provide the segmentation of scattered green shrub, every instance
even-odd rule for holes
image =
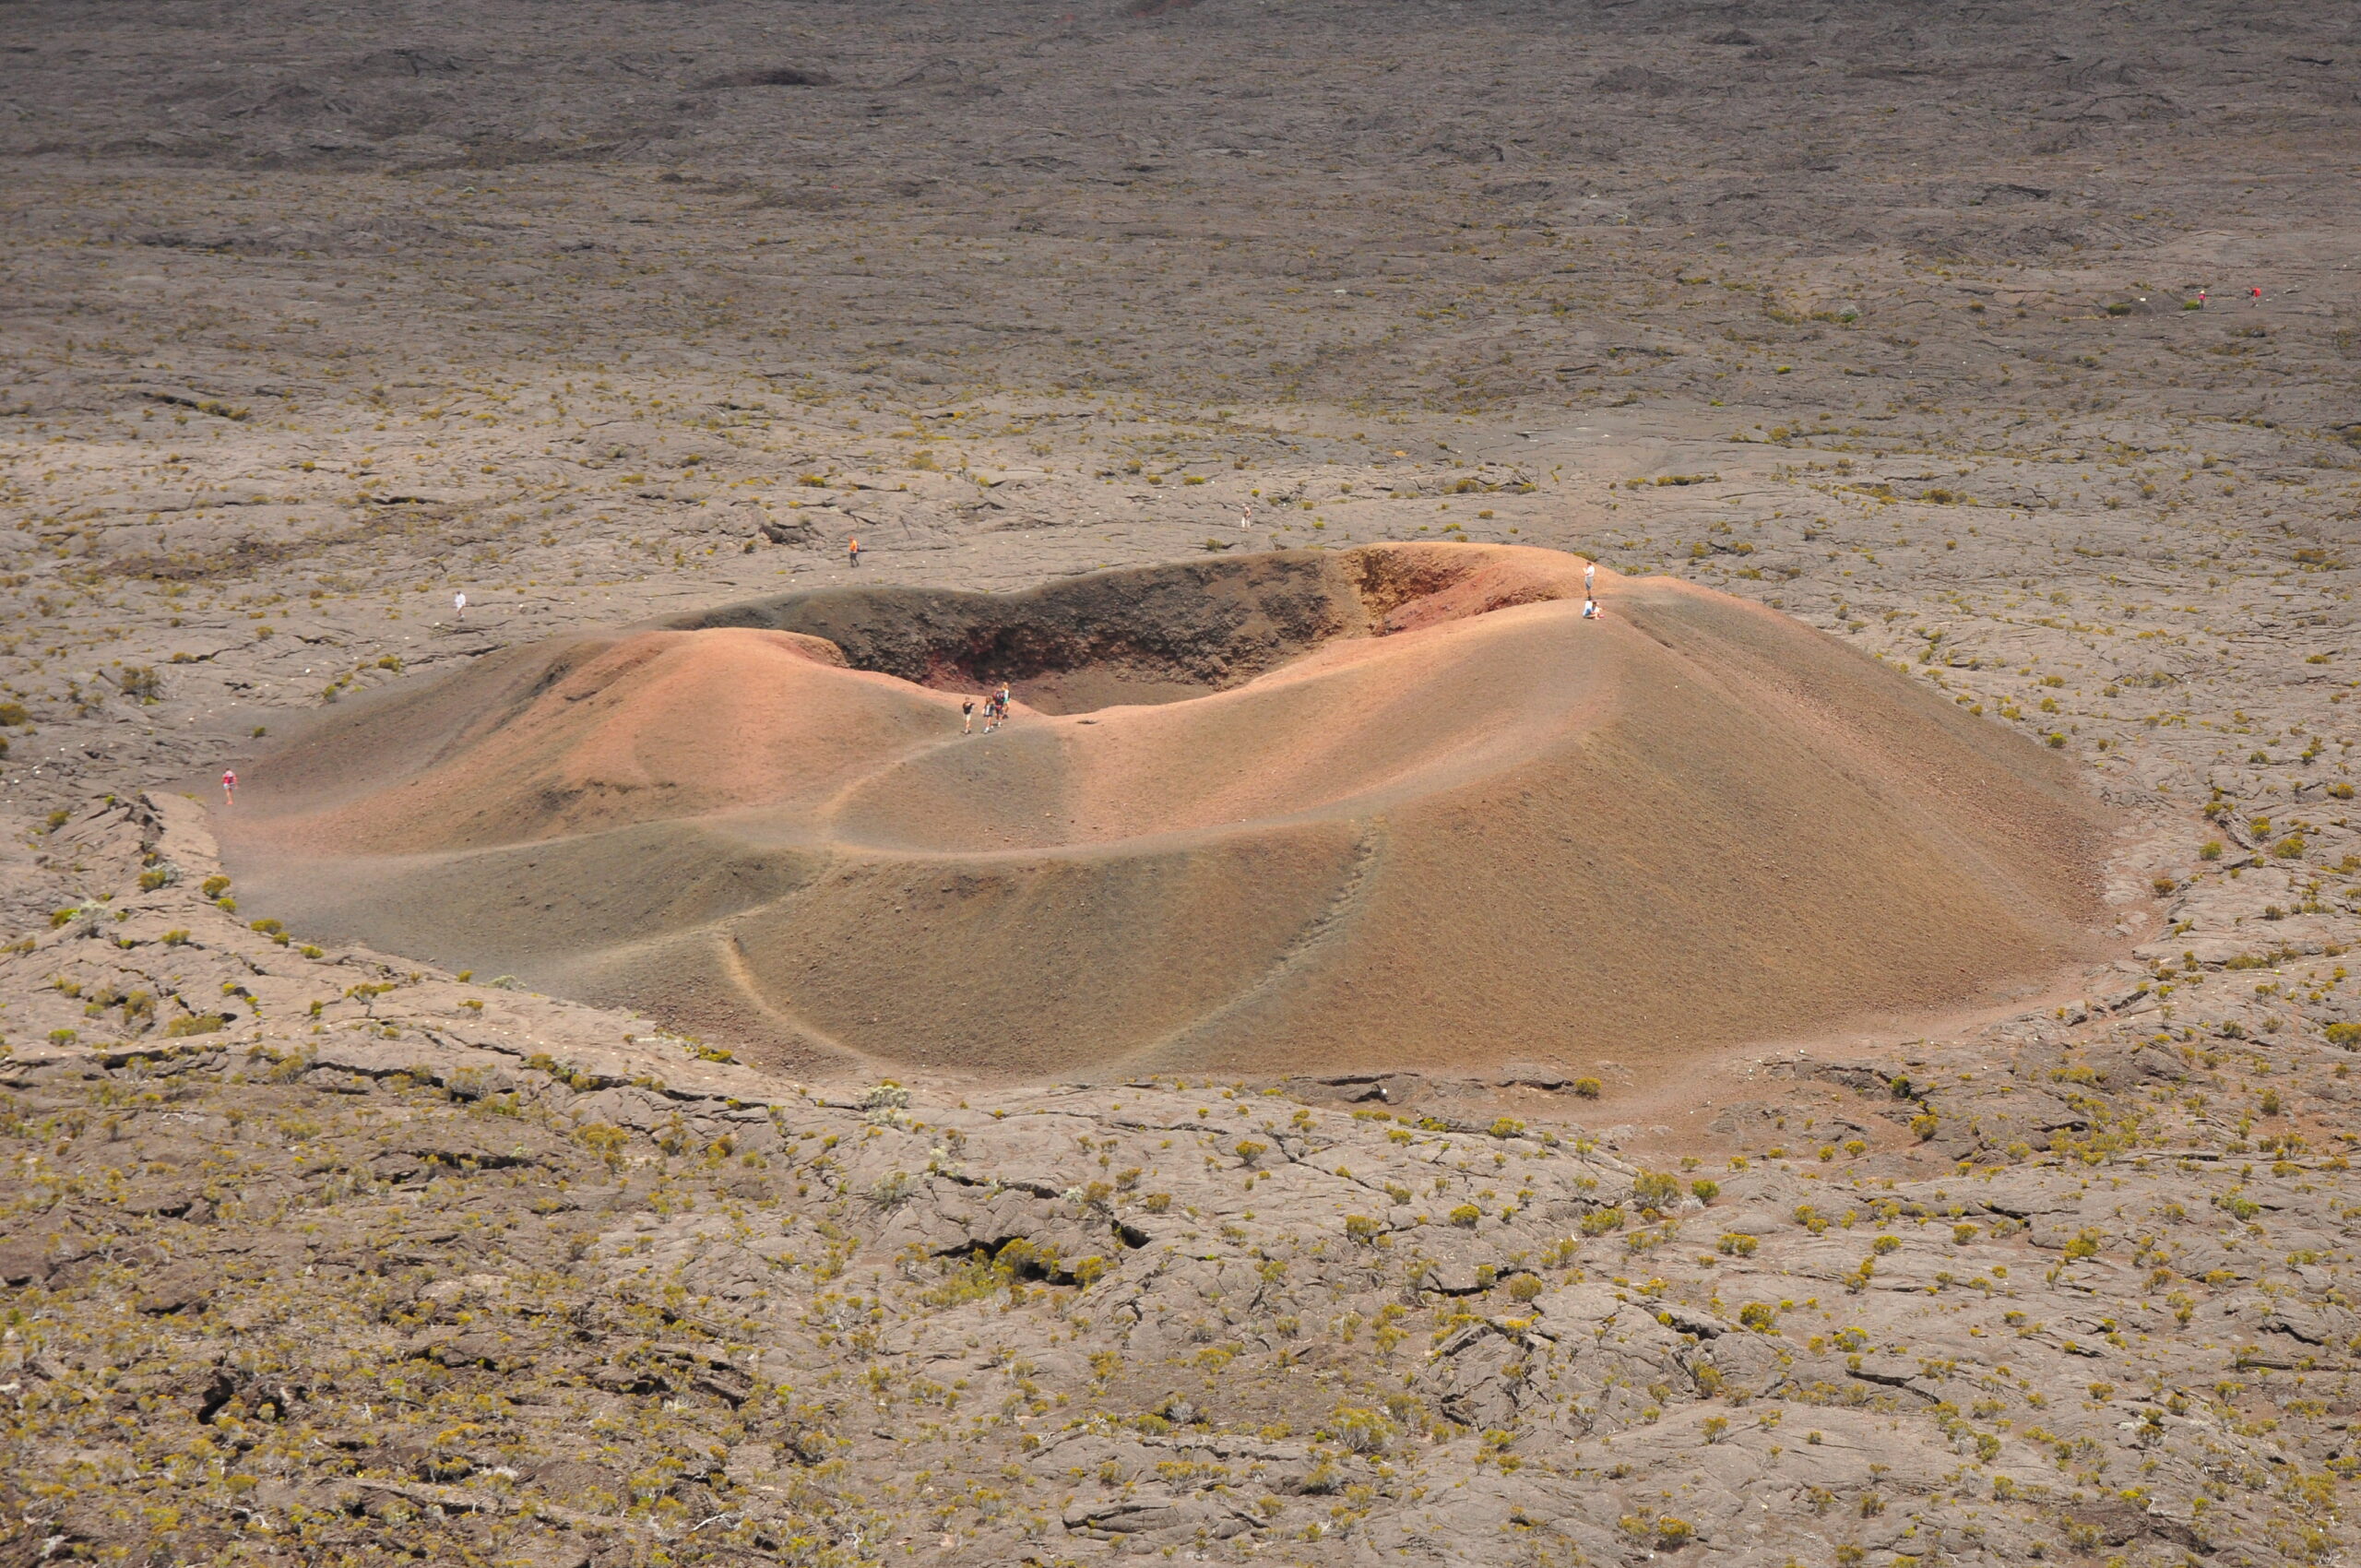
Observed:
[[[1679,1178],[1669,1173],[1643,1171],[1634,1181],[1634,1200],[1643,1206],[1662,1209],[1671,1206],[1679,1201],[1681,1189]]]

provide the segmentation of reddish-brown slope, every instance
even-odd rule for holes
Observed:
[[[764,626],[798,614],[520,651],[456,680],[354,712],[258,769],[231,842],[260,906],[307,925],[656,1009],[810,1060],[867,1058],[993,1073],[1478,1066],[1514,1058],[1655,1060],[1896,1013],[1952,1008],[2040,977],[2088,946],[2097,829],[2064,764],[1817,633],[1746,603],[1665,580],[1608,580],[1606,619],[1580,618],[1578,563],[1543,551],[1383,546],[1224,577],[1231,600],[1283,586],[1298,645],[1274,644],[1261,600],[1225,612],[1246,642],[1189,641],[1169,626],[1120,628],[1121,687],[1167,681],[1193,698],[1052,716],[1024,710],[996,735],[961,736],[955,693],[836,663],[834,644]],[[1061,694],[1088,688],[1093,667],[1041,631],[979,643],[978,606],[959,602],[956,648],[1022,644]],[[979,675],[932,646],[907,658],[954,687]],[[1169,608],[1174,585],[1157,581],[1139,598]],[[1121,583],[1077,590],[1120,605]],[[1224,677],[1242,646],[1255,673]]]

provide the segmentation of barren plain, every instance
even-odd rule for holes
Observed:
[[[2354,555],[2361,544],[2360,34],[2344,10],[2292,5],[24,5],[10,7],[0,139],[0,1541],[9,1562],[2331,1563],[2354,1550]],[[958,1058],[862,1068],[698,1012],[695,986],[592,995],[476,960],[469,906],[406,910],[408,946],[329,929],[351,887],[304,893],[255,856],[213,779],[262,779],[545,648],[853,587],[1005,595],[1108,570],[1348,552],[1377,543],[1536,547],[1598,561],[1615,594],[1754,600],[1863,687],[1944,709],[1945,731],[2056,771],[2103,826],[2088,947],[2032,976],[1821,1027],[1769,1027],[1762,962],[1692,885],[1661,896],[1697,957],[1675,1016],[1602,1007],[1608,1042],[1540,1028],[1457,1068],[1424,1046],[1295,1059],[1249,1031],[1217,1062],[1121,1078],[976,1069],[992,1020],[962,1019]],[[1619,843],[1674,848],[1751,929],[1773,826],[1681,814],[1727,797],[1728,757],[1689,747],[1697,787],[1611,804]],[[1420,942],[1372,973],[1424,989],[1370,997],[1370,1017],[1513,1019],[1495,969],[1423,964]],[[1238,702],[1085,682],[1044,690],[991,742]],[[1966,944],[1967,894],[1928,873],[1872,932],[1915,952]],[[1826,921],[1782,962],[1833,970],[1862,961],[1860,921]],[[1786,831],[1871,862],[1848,811]],[[882,1006],[905,996],[890,918],[872,909]],[[569,931],[563,878],[518,878]],[[907,841],[922,802],[870,813]]]

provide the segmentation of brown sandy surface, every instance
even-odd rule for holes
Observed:
[[[1321,1563],[2322,1563],[2351,1553],[2355,871],[2351,770],[2356,473],[2353,21],[2335,6],[1370,5],[351,6],[20,4],[0,44],[0,1549],[22,1561],[1075,1562],[1110,1556]],[[963,677],[924,660],[990,602],[1138,568],[1448,539],[1596,556],[1653,606],[1578,644],[1540,602],[1302,650],[1310,592],[1223,668],[1122,647],[1029,682],[1020,721],[984,744],[925,751]],[[1235,996],[1402,1024],[1309,1072],[1253,1028],[1192,1047],[1225,1072],[1063,1087],[834,1065],[813,1032],[973,1056],[1024,1001],[969,990],[984,1023],[892,1011],[952,990],[931,960],[867,940],[868,999],[842,941],[965,896],[877,867],[946,864],[1050,911],[1078,974],[1026,1041],[1086,1053],[1095,984],[1200,1021]],[[1886,1015],[1843,971],[1873,949],[1987,956],[2060,907],[1893,742],[1992,760],[2037,746],[2105,810],[2103,955],[2025,976],[2021,999],[1916,986]],[[1649,994],[1604,1000],[1624,1039],[1508,1054],[1540,927],[1572,918],[1518,862],[1461,865],[1456,843],[1560,854],[1577,802],[1689,881],[1645,891],[1725,939]],[[227,765],[404,840],[418,894],[221,884],[207,802]],[[1915,834],[1941,850],[1872,888],[1878,919],[1812,902],[1783,939],[1835,980],[1769,1039],[1673,1053],[1764,988],[1761,868],[1711,853],[1727,821],[1749,843],[1821,844],[1840,881]],[[787,758],[708,723],[532,726],[531,675],[564,644],[585,690],[656,691],[791,733],[765,689],[839,694],[843,739],[799,785],[830,811],[754,822]],[[1351,948],[1377,1001],[1344,1014],[1253,980],[1364,853],[1362,798],[1400,788],[1397,831],[1369,858],[1394,945]],[[1418,649],[1442,719],[1228,784],[1168,765],[1303,703],[1322,722]],[[1822,811],[1772,834],[1734,781],[1643,743],[1700,726],[1796,758],[1761,781],[1774,811],[1833,757],[1882,836],[1846,842]],[[1570,652],[1614,659],[1657,723],[1534,722],[1485,661],[1574,679]],[[314,940],[298,897],[402,915],[393,952]],[[392,810],[504,754],[553,796],[468,784],[469,821]],[[1394,1039],[1451,1027],[1486,1042],[1480,1073],[1395,1072]],[[703,932],[779,910],[717,970],[614,933]],[[1598,778],[1666,778],[1665,807],[1576,798],[1583,737],[1606,737]],[[1162,919],[1197,968],[1112,972]],[[1475,714],[1496,714],[1503,749],[1440,786]],[[465,940],[491,923],[541,942],[503,972]],[[766,997],[789,1028],[695,1013],[700,995]],[[1978,855],[2025,897],[1938,897]],[[1866,705],[1912,719],[1863,735],[1806,720]],[[1135,827],[1154,811],[1195,824],[1159,862]],[[883,588],[942,618],[862,618]],[[803,627],[737,612],[805,593]],[[1822,635],[1884,661],[1813,662]]]
[[[712,618],[787,626],[847,622],[847,653],[793,632],[730,624],[525,647],[442,683],[355,705],[250,770],[230,846],[246,894],[302,928],[687,1021],[800,1071],[844,1071],[868,1062],[1015,1077],[1213,1070],[1481,1070],[1521,1059],[1581,1069],[1617,1054],[1675,1076],[1705,1051],[2030,989],[2093,946],[2103,829],[2067,763],[1829,639],[1742,600],[1667,578],[1606,580],[1606,617],[1583,618],[1579,563],[1536,549],[1428,544],[1273,556],[1180,574],[1210,611],[1148,570],[993,607],[896,594],[862,607],[837,591]],[[1037,715],[1021,704],[997,731],[966,733],[954,695],[1098,671],[1234,685],[1180,701]],[[857,633],[862,615],[954,624],[927,650],[878,647]],[[1088,600],[1078,647],[1053,645],[1068,593]],[[946,691],[846,664],[908,666]],[[1272,665],[1292,624],[1299,657]]]

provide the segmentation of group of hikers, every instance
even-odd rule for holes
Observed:
[[[1004,682],[996,693],[988,695],[983,701],[982,707],[985,733],[992,732],[1007,716],[1011,701],[1010,688]],[[977,700],[970,695],[962,701],[963,734],[972,733],[977,708]]]

